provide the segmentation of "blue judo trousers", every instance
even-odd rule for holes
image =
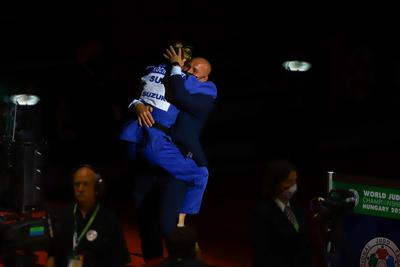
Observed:
[[[136,119],[128,122],[120,135],[120,139],[131,143],[130,150],[131,156],[140,155],[151,164],[161,167],[174,177],[187,183],[187,188],[180,212],[188,214],[195,214],[199,213],[203,196],[208,180],[208,171],[206,167],[199,167],[193,159],[184,155],[172,141],[171,137],[163,131],[155,127],[141,127]],[[165,64],[148,68],[148,74],[142,77],[143,87],[141,96],[139,100],[144,103],[153,107],[152,115],[156,122],[167,128],[172,127],[176,120],[180,110],[165,99],[165,88],[161,81],[164,77],[166,72]],[[188,88],[192,88],[193,93],[203,93],[208,94],[209,90],[202,90],[198,88],[197,84],[201,85],[194,76],[190,75],[185,77]]]

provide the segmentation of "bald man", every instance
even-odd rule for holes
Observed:
[[[188,65],[184,62],[180,48],[176,54],[174,47],[170,47],[167,51],[165,56],[171,64],[171,70],[168,78],[170,87],[173,96],[172,100],[165,97],[164,76],[168,75],[167,71],[168,67],[164,64],[150,68],[148,75],[141,79],[144,83],[140,101],[135,103],[135,109],[138,119],[127,126],[121,135],[121,139],[132,143],[131,150],[135,150],[135,144],[143,143],[144,138],[146,144],[141,153],[147,161],[166,170],[174,178],[161,181],[148,177],[136,178],[140,182],[136,186],[134,194],[136,203],[140,206],[149,190],[156,185],[163,184],[160,204],[161,206],[160,212],[162,233],[166,235],[176,227],[176,217],[181,214],[178,225],[184,225],[184,214],[195,214],[199,212],[203,196],[208,180],[207,160],[199,140],[201,132],[213,107],[217,94],[216,85],[207,79],[211,71],[211,65],[206,59],[198,57],[191,59]],[[162,254],[162,248],[158,246],[158,253],[146,253],[146,246],[142,239],[142,248],[145,259]],[[147,221],[142,224],[147,229],[150,223]],[[158,231],[148,231],[150,236]],[[150,237],[150,241],[157,238]]]
[[[92,167],[88,165],[82,165],[76,169],[73,175],[73,186],[75,199],[75,203],[64,208],[51,212],[54,235],[49,248],[46,267],[71,266],[100,267],[105,266],[121,267],[130,262],[130,258],[123,233],[119,223],[116,217],[112,212],[101,205],[98,200],[101,193],[102,193],[103,181],[98,172]]]
[[[87,214],[92,208],[93,208],[96,202],[98,194],[100,193],[96,188],[96,183],[102,183],[102,180],[98,180],[97,175],[93,169],[89,167],[84,166],[77,169],[73,176],[73,182],[74,194],[76,201],[79,205],[79,210],[84,218]]]
[[[199,142],[200,132],[210,112],[217,94],[215,84],[207,80],[211,70],[211,65],[206,59],[198,57],[191,60],[188,65],[187,74],[181,72],[185,62],[182,60],[178,61],[181,56],[173,52],[172,46],[167,52],[171,57],[173,65],[171,72],[171,82],[174,98],[174,105],[167,101],[165,94],[166,90],[162,81],[167,71],[163,65],[151,67],[149,73],[141,79],[144,84],[140,100],[145,102],[136,104],[136,110],[138,114],[138,120],[134,120],[126,127],[120,138],[133,143],[131,150],[136,150],[135,145],[140,144],[140,153],[149,162],[164,169],[177,179],[186,182],[188,186],[181,210],[181,214],[195,214],[199,212],[202,198],[208,179],[208,174],[206,158]],[[151,127],[156,120],[155,127]],[[148,127],[138,127],[144,125]],[[135,154],[136,151],[130,153]]]

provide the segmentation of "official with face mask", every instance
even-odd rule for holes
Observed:
[[[253,252],[253,267],[263,266],[286,267],[306,267],[311,266],[311,248],[309,240],[309,236],[306,232],[302,218],[296,211],[295,207],[292,207],[293,197],[297,190],[297,185],[298,175],[296,167],[292,163],[283,160],[268,162],[265,173],[263,176],[262,197],[253,212],[250,226],[251,240]]]

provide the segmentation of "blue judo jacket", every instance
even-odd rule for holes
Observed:
[[[191,153],[198,166],[208,166],[208,161],[200,141],[200,135],[213,108],[215,100],[217,96],[217,89],[214,83],[209,81],[205,82],[200,82],[192,75],[172,75],[170,78],[171,85],[169,90],[173,90],[174,100],[175,106],[170,104],[165,98],[165,87],[162,82],[166,73],[166,65],[162,64],[158,66],[151,66],[147,68],[148,74],[141,79],[144,84],[140,100],[149,105],[153,106],[153,111],[152,115],[155,121],[168,128],[172,126],[171,133],[172,140],[177,144],[182,145]],[[136,120],[132,120],[127,125],[121,135],[121,139],[128,141],[139,143],[141,141],[135,140],[143,135],[142,129],[138,129],[139,126]]]
[[[178,103],[183,102],[181,106],[184,109],[190,109],[191,112],[179,112],[177,108],[166,101],[165,96],[165,86],[160,82],[165,74],[163,69],[158,66],[150,69],[149,73],[142,78],[143,84],[143,89],[140,100],[145,103],[153,106],[153,110],[152,115],[156,122],[168,128],[179,121],[183,114],[183,122],[191,122],[184,127],[183,123],[180,126],[184,134],[179,136],[183,141],[187,140],[191,142],[188,147],[184,142],[180,142],[188,149],[194,148],[198,149],[202,152],[199,139],[201,130],[209,111],[202,112],[201,107],[192,96],[200,97],[207,96],[207,99],[216,97],[216,87],[211,83],[200,83],[194,76],[172,75],[172,86],[180,86],[175,92],[175,97]],[[208,169],[203,165],[196,164],[191,158],[186,158],[172,141],[170,136],[155,127],[140,127],[137,120],[132,120],[125,127],[120,137],[123,140],[140,145],[139,152],[146,160],[153,164],[163,168],[176,178],[188,182],[188,187],[182,207],[181,212],[189,214],[194,214],[198,213],[201,205],[202,199],[208,179]],[[130,153],[134,155],[137,153],[136,146],[130,146]],[[180,132],[174,127],[173,136]],[[192,151],[196,150],[189,150],[195,155]]]

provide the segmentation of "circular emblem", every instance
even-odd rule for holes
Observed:
[[[357,190],[353,189],[350,189],[348,190],[354,194],[355,201],[354,206],[357,206],[359,202],[359,195]]]
[[[86,235],[87,240],[89,241],[93,241],[97,238],[98,234],[95,230],[89,230]]]
[[[377,237],[370,240],[364,247],[361,254],[360,259],[360,267],[400,267],[400,252],[397,246],[394,242],[387,238],[383,237]]]

